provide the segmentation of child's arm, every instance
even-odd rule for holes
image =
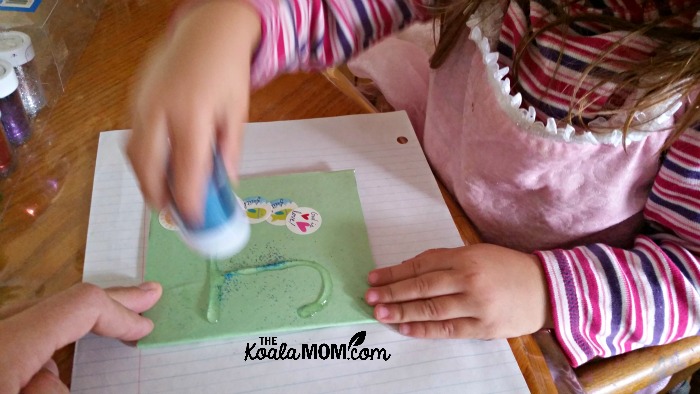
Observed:
[[[196,223],[200,220],[204,186],[212,167],[212,146],[218,145],[230,176],[235,177],[243,124],[247,118],[250,86],[259,87],[277,75],[287,71],[320,69],[343,62],[370,44],[416,20],[429,17],[423,7],[409,0],[192,0],[188,8],[179,14],[167,37],[148,59],[137,87],[133,115],[133,131],[127,146],[127,151],[147,202],[160,210],[171,198],[167,189],[166,167],[172,171],[173,198],[185,220]]]
[[[253,87],[262,86],[275,76],[285,72],[300,70],[306,71],[320,70],[343,63],[369,46],[392,33],[402,29],[415,21],[428,19],[429,15],[421,0],[245,0],[256,9],[262,17],[262,38],[252,66],[251,82]]]
[[[672,146],[656,179],[643,213],[655,231],[649,236],[637,236],[633,250],[623,250],[600,244],[566,250],[557,250],[537,253],[545,267],[557,336],[572,365],[577,366],[595,357],[607,357],[647,346],[667,343],[696,334],[700,331],[700,196],[700,130],[689,129]]]

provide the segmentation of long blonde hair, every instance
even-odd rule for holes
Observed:
[[[626,38],[644,36],[659,44],[654,55],[643,61],[628,65],[627,70],[619,73],[595,74],[597,67],[607,59],[610,54],[628,41],[624,38],[603,51],[598,58],[585,69],[578,83],[580,88],[584,78],[595,75],[598,81],[591,91],[613,82],[620,90],[641,92],[631,107],[610,109],[601,115],[608,116],[618,113],[625,113],[626,119],[623,128],[625,135],[629,130],[636,112],[646,110],[676,95],[680,95],[686,104],[683,114],[677,121],[665,146],[667,148],[688,128],[700,123],[700,42],[700,28],[684,29],[665,27],[664,22],[678,15],[678,13],[641,24],[636,24],[608,15],[593,14],[570,16],[569,5],[582,2],[579,0],[565,2],[550,10],[555,19],[537,31],[530,31],[519,44],[513,59],[513,76],[517,79],[520,60],[528,45],[532,45],[537,36],[550,29],[578,22],[594,21],[600,25],[608,26],[610,31],[617,30],[629,32]],[[440,22],[440,34],[436,49],[431,59],[431,68],[438,68],[443,64],[465,30],[467,21],[486,0],[439,0],[434,10]],[[569,106],[568,120],[589,128],[581,115],[591,103],[587,94]],[[699,12],[700,3],[691,5],[680,12]],[[560,51],[559,62],[562,56]]]

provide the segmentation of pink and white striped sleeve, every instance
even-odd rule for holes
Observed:
[[[643,347],[668,343],[700,332],[700,130],[690,128],[673,144],[663,162],[645,206],[644,214],[648,224],[648,231],[637,237],[632,250],[624,250],[600,244],[578,247],[571,250],[540,251],[536,253],[543,263],[548,280],[556,333],[560,343],[571,364],[576,367],[596,357],[608,357]]]
[[[253,61],[251,75],[251,83],[253,87],[260,87],[276,76],[285,72],[319,70],[342,63],[377,41],[417,20],[425,20],[429,18],[426,8],[416,0],[245,0],[257,10],[261,17],[261,40]]]

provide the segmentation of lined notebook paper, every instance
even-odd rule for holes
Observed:
[[[363,348],[385,349],[389,360],[304,359],[296,360],[245,360],[247,345],[261,345],[258,337],[144,350],[125,345],[118,341],[90,335],[80,340],[76,348],[71,391],[78,393],[206,393],[298,392],[311,393],[336,392],[386,393],[429,392],[492,393],[527,392],[527,386],[506,341],[440,340],[417,340],[401,336],[391,327],[375,323],[276,335],[277,344],[286,343],[288,348],[346,344],[358,331],[366,331]],[[373,254],[378,267],[393,265],[431,248],[461,246],[462,242],[404,112],[294,121],[251,124],[247,126],[240,172],[244,176],[355,169],[359,192]],[[127,136],[126,130],[101,133],[98,149],[84,269],[84,280],[101,286],[132,285],[142,282],[146,213],[143,200],[122,148]],[[397,137],[409,139],[405,144],[397,143]]]

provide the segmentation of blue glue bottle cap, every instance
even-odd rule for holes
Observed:
[[[181,231],[180,232],[184,241],[189,247],[208,258],[223,259],[233,256],[245,247],[250,237],[250,224],[243,210],[239,205],[231,187],[222,161],[216,153],[214,158],[212,175],[208,182],[206,192],[203,222],[198,226],[190,226],[182,220],[175,206],[173,211]]]

